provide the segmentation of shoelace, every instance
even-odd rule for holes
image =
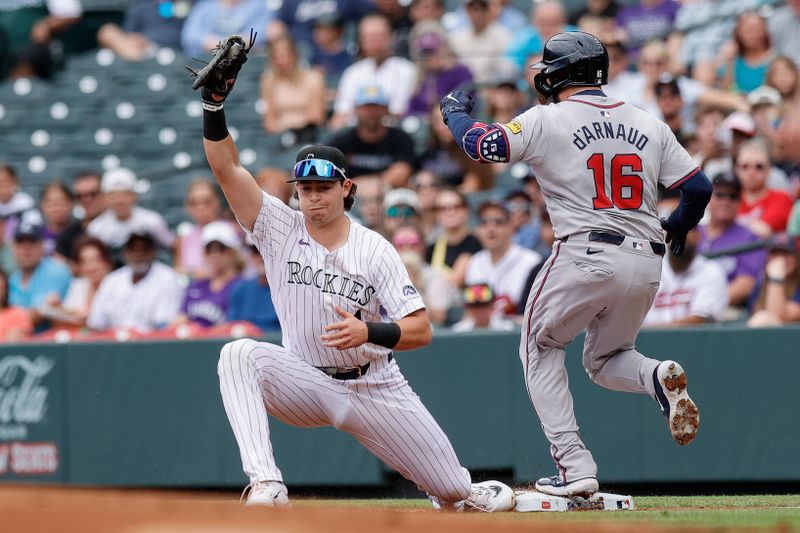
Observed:
[[[476,506],[481,507],[486,507],[489,501],[492,497],[495,492],[491,489],[483,487],[473,487],[470,494],[469,501]]]
[[[239,502],[240,504],[244,502],[247,495],[254,489],[256,485],[260,485],[260,482],[252,482],[246,486],[241,494]]]
[[[266,488],[268,483],[260,481],[256,481],[252,482],[246,486],[241,495],[239,500],[240,504],[245,500],[248,495],[262,488]]]

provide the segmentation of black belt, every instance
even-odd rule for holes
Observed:
[[[366,375],[372,363],[368,362],[365,364],[360,366],[348,367],[314,367],[333,378],[339,380],[349,380],[356,379],[365,375]],[[393,360],[393,356],[390,352],[387,362],[391,362]]]
[[[625,241],[625,236],[597,231],[590,231],[587,239],[591,242],[600,242],[619,246]],[[663,256],[667,250],[663,243],[650,241],[649,242],[653,252],[658,255]],[[561,240],[564,242],[568,241],[569,235]]]

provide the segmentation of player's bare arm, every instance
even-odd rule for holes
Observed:
[[[325,327],[326,334],[320,335],[324,346],[344,350],[360,346],[365,343],[371,342],[400,351],[405,350],[410,350],[424,346],[430,343],[432,336],[431,326],[425,309],[419,309],[393,323],[366,323],[357,318],[352,314],[337,306],[336,311],[344,320]],[[389,336],[393,334],[390,330],[395,327],[399,330],[399,339],[391,347],[385,344],[391,344],[392,340]],[[385,338],[389,342],[382,342]]]
[[[202,88],[204,149],[211,169],[222,189],[229,204],[240,223],[252,230],[262,205],[262,192],[252,175],[241,165],[236,147],[228,132],[223,108],[225,100],[232,90],[241,66],[247,59],[247,55],[256,37],[252,33],[249,46],[240,36],[231,36],[220,42],[215,49],[211,61],[202,69],[198,71],[186,66],[195,79],[193,89]]]

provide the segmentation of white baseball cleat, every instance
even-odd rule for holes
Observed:
[[[486,512],[503,512],[512,511],[515,506],[515,493],[510,487],[498,481],[487,481],[479,483],[474,483],[471,487],[471,495],[463,502],[466,506],[479,511]]]
[[[564,482],[563,478],[559,475],[549,477],[541,478],[534,484],[537,491],[553,496],[568,497],[566,498],[579,497],[588,498],[598,491],[599,487],[597,479],[593,477],[584,478],[568,482]]]
[[[246,506],[288,507],[291,507],[288,497],[288,493],[284,483],[277,481],[258,481],[252,483],[246,487],[242,495],[243,499],[247,493]]]
[[[696,436],[698,430],[700,417],[698,408],[688,395],[686,374],[681,365],[676,362],[668,360],[660,363],[654,373],[654,385],[656,398],[667,421],[673,439],[681,445],[685,445],[691,442]]]

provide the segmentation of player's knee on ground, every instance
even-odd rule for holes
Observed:
[[[240,370],[246,368],[248,364],[248,358],[252,350],[252,346],[256,342],[250,339],[238,339],[224,345],[221,351],[217,369],[219,376],[232,370]]]

